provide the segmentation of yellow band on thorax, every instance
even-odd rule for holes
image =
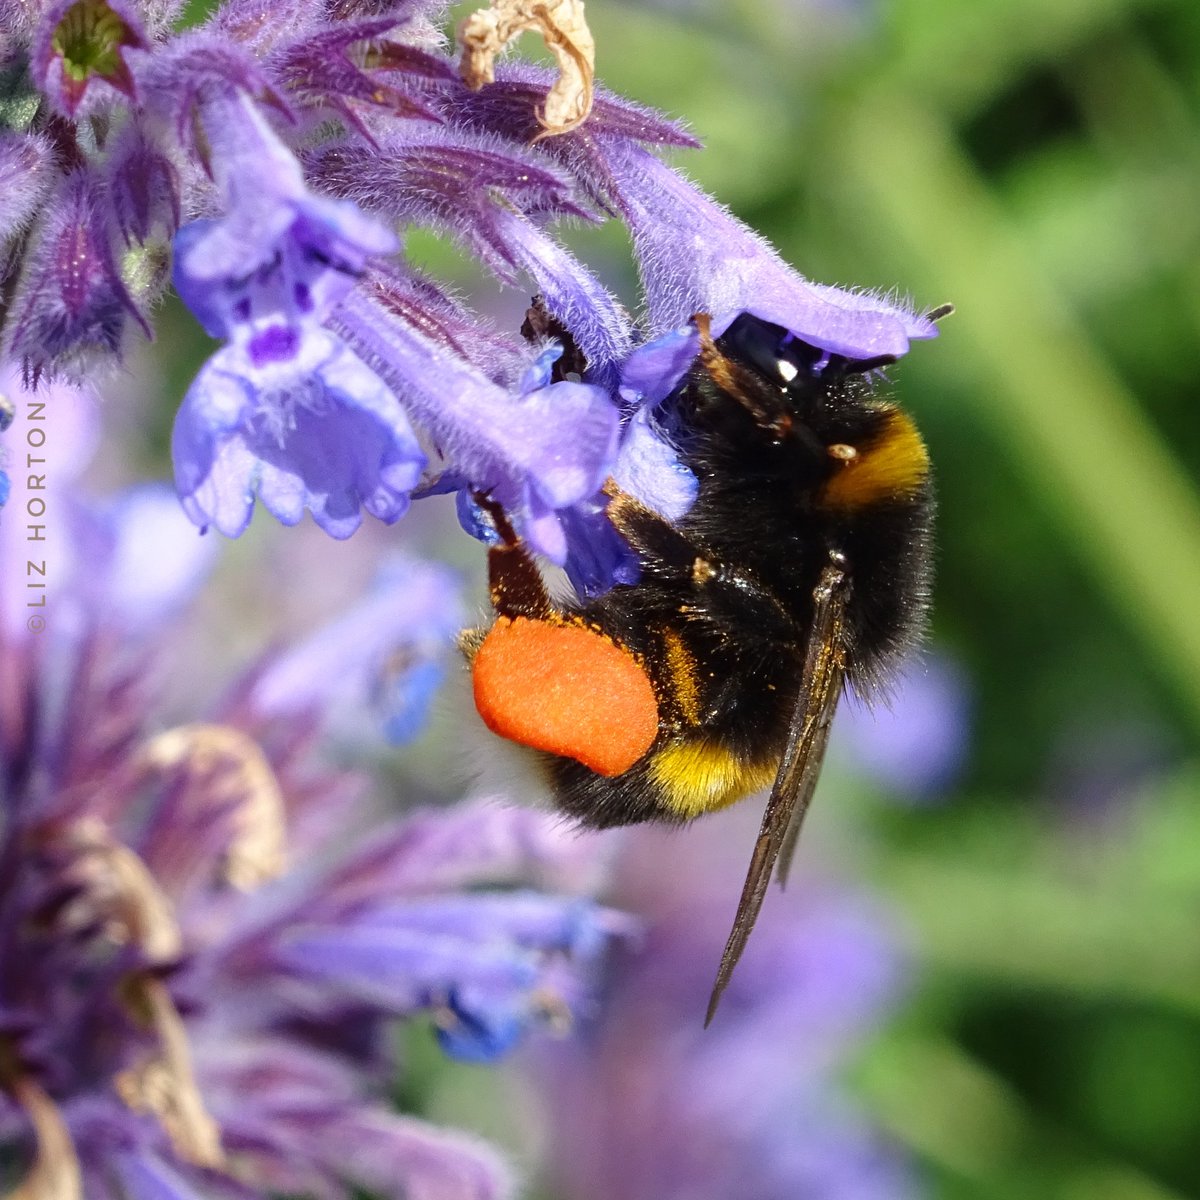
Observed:
[[[867,444],[856,447],[857,453],[851,458],[840,461],[819,494],[818,503],[823,508],[845,511],[859,510],[883,501],[906,498],[916,492],[929,476],[929,459],[925,445],[912,420],[900,409],[890,408],[883,414],[883,424],[878,434]]]

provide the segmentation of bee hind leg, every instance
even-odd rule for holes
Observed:
[[[473,499],[490,517],[501,540],[488,549],[489,592],[492,605],[498,615],[509,618],[524,617],[539,620],[549,619],[556,611],[532,555],[516,533],[502,506],[488,495],[475,493]]]

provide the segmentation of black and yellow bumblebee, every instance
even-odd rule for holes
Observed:
[[[715,340],[707,314],[693,316],[700,352],[654,416],[698,481],[696,501],[674,524],[609,483],[607,516],[639,560],[641,578],[586,602],[552,602],[536,565],[500,510],[489,508],[502,540],[489,551],[490,590],[497,621],[463,641],[471,662],[476,707],[492,731],[536,751],[558,807],[589,827],[609,827],[649,821],[685,822],[771,785],[762,825],[708,1008],[710,1021],[753,927],[776,863],[782,883],[817,780],[838,698],[847,684],[869,698],[923,632],[930,597],[933,494],[927,450],[911,418],[878,392],[879,372],[894,358],[848,359],[805,343],[775,325],[744,312]]]

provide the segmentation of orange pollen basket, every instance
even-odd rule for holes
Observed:
[[[535,749],[576,760],[602,776],[615,776],[629,769],[648,751],[658,733],[658,704],[648,676],[632,654],[601,633],[580,624],[501,617],[488,632],[471,662],[475,704],[486,725],[500,736]]]

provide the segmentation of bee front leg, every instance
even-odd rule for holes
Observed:
[[[700,584],[706,580],[695,577],[705,560],[697,555],[697,547],[662,516],[620,488],[610,478],[602,489],[610,498],[606,508],[607,517],[638,557],[641,563],[661,578],[675,580],[684,583],[691,579]]]

